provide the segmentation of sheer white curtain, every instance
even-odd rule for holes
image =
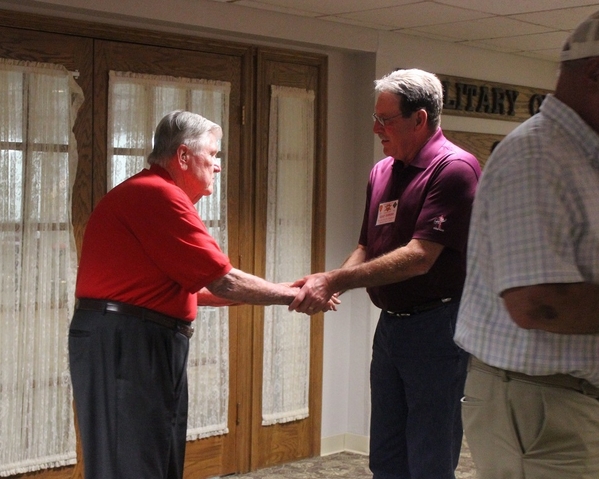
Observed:
[[[293,281],[311,272],[312,211],[313,205],[314,119],[314,92],[295,88],[272,86],[269,128],[268,188],[266,263],[266,278],[274,282]],[[310,318],[306,315],[292,312],[281,306],[265,307],[262,409],[263,425],[286,422],[302,419],[309,415]]]
[[[76,463],[75,438],[67,349],[68,327],[74,306],[74,290],[77,258],[71,219],[71,192],[77,166],[77,150],[72,128],[84,95],[68,71],[62,66],[0,59],[0,393],[0,477]]]
[[[146,159],[152,148],[153,135],[156,125],[165,114],[176,109],[183,109],[197,113],[222,126],[224,135],[220,147],[220,157],[222,172],[217,176],[213,194],[200,200],[196,206],[211,235],[217,240],[223,251],[227,252],[227,221],[226,181],[228,120],[230,83],[119,72],[110,72],[108,128],[108,189],[112,187],[146,167]],[[228,308],[200,307],[195,323],[196,332],[190,344],[190,353],[188,367],[190,403],[189,407],[188,440],[228,433],[227,421],[229,386],[229,359]]]

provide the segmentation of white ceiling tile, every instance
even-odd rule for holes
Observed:
[[[472,47],[479,48],[484,50],[488,50],[506,53],[517,53],[519,50],[511,47],[500,45],[491,44],[484,41],[467,41],[465,42],[460,42],[460,45],[464,45]]]
[[[325,17],[318,17],[321,19],[328,21],[347,24],[382,31],[390,31],[394,29],[394,26],[383,25],[376,23],[370,22],[366,20],[362,19],[355,19],[338,16],[329,16]]]
[[[523,51],[517,52],[517,54],[525,57],[532,58],[539,58],[552,61],[556,61],[556,58],[558,58],[561,51],[561,48],[559,49],[538,50],[532,51]]]
[[[411,3],[416,3],[421,0],[369,0],[366,2],[363,0],[295,0],[254,0],[250,2],[257,8],[268,8],[277,7],[285,9],[310,13],[310,16],[329,15],[333,15],[351,12],[359,12]],[[236,2],[239,6],[249,2],[243,0]]]
[[[259,2],[252,0],[238,0],[233,4],[240,6],[246,7],[255,8],[259,10],[264,10],[271,11],[293,15],[299,16],[310,17],[317,17],[319,14],[315,12],[310,12],[306,10],[291,8],[278,4],[274,3],[269,3]],[[213,0],[216,1],[223,1],[221,0]]]
[[[446,36],[442,34],[434,29],[430,32],[426,31],[422,31],[417,29],[402,29],[399,33],[408,35],[412,36],[421,37],[442,41],[453,43],[460,39],[458,38]]]
[[[361,18],[372,23],[395,27],[397,29],[414,27],[424,25],[429,25],[453,22],[460,20],[474,20],[486,17],[488,15],[453,7],[436,4],[430,1],[426,1],[415,4],[410,4],[380,9],[366,11],[358,13],[350,13],[339,16],[356,19]]]
[[[489,39],[485,39],[484,43],[508,48],[512,48],[518,51],[540,51],[550,49],[560,50],[567,36],[562,32],[553,32],[534,35],[527,35]]]
[[[384,31],[396,31],[410,35],[455,43],[461,43],[492,50],[512,52],[529,57],[548,59],[558,63],[562,43],[573,28],[585,18],[599,9],[599,1],[594,0],[211,0],[226,4],[314,18]]]
[[[599,9],[599,3],[592,6],[570,8],[531,13],[515,15],[510,18],[512,18],[553,28],[568,31],[572,30],[584,19]]]
[[[417,30],[429,33],[437,33],[454,39],[471,40],[476,40],[490,38],[499,38],[533,34],[546,33],[551,31],[549,28],[522,22],[508,18],[498,17],[500,18],[492,18],[482,19],[475,22],[459,22],[432,26],[416,27]]]
[[[450,5],[498,15],[508,15],[531,12],[539,12],[549,10],[594,5],[599,9],[599,5],[596,1],[588,0],[434,0],[440,4]]]

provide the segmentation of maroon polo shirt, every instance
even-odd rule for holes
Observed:
[[[466,249],[470,216],[476,187],[481,172],[479,164],[475,157],[447,140],[439,128],[410,164],[405,167],[402,162],[387,157],[376,164],[370,174],[364,218],[359,243],[366,248],[367,260],[380,256],[408,243],[412,238],[436,242],[446,247],[428,273],[401,282],[367,289],[371,299],[378,308],[391,311],[405,311],[417,305],[448,297],[457,298],[461,296],[466,273]]]
[[[189,198],[173,181],[167,171],[154,164],[149,170],[144,170],[119,185],[107,193],[93,211],[85,230],[76,286],[76,297],[118,301],[144,307],[174,317],[192,321],[197,315],[197,291],[214,280],[225,275],[232,267],[228,258],[210,235]]]

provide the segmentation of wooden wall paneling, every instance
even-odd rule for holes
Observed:
[[[443,130],[443,132],[448,139],[460,147],[476,156],[482,168],[484,167],[495,145],[504,138],[504,135],[500,135],[480,133],[467,132],[447,130]]]

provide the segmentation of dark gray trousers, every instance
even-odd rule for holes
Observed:
[[[86,479],[182,479],[185,452],[188,398],[186,367],[190,340],[180,333],[132,316],[79,310],[74,313],[69,332],[69,355],[71,378],[83,452]]]

